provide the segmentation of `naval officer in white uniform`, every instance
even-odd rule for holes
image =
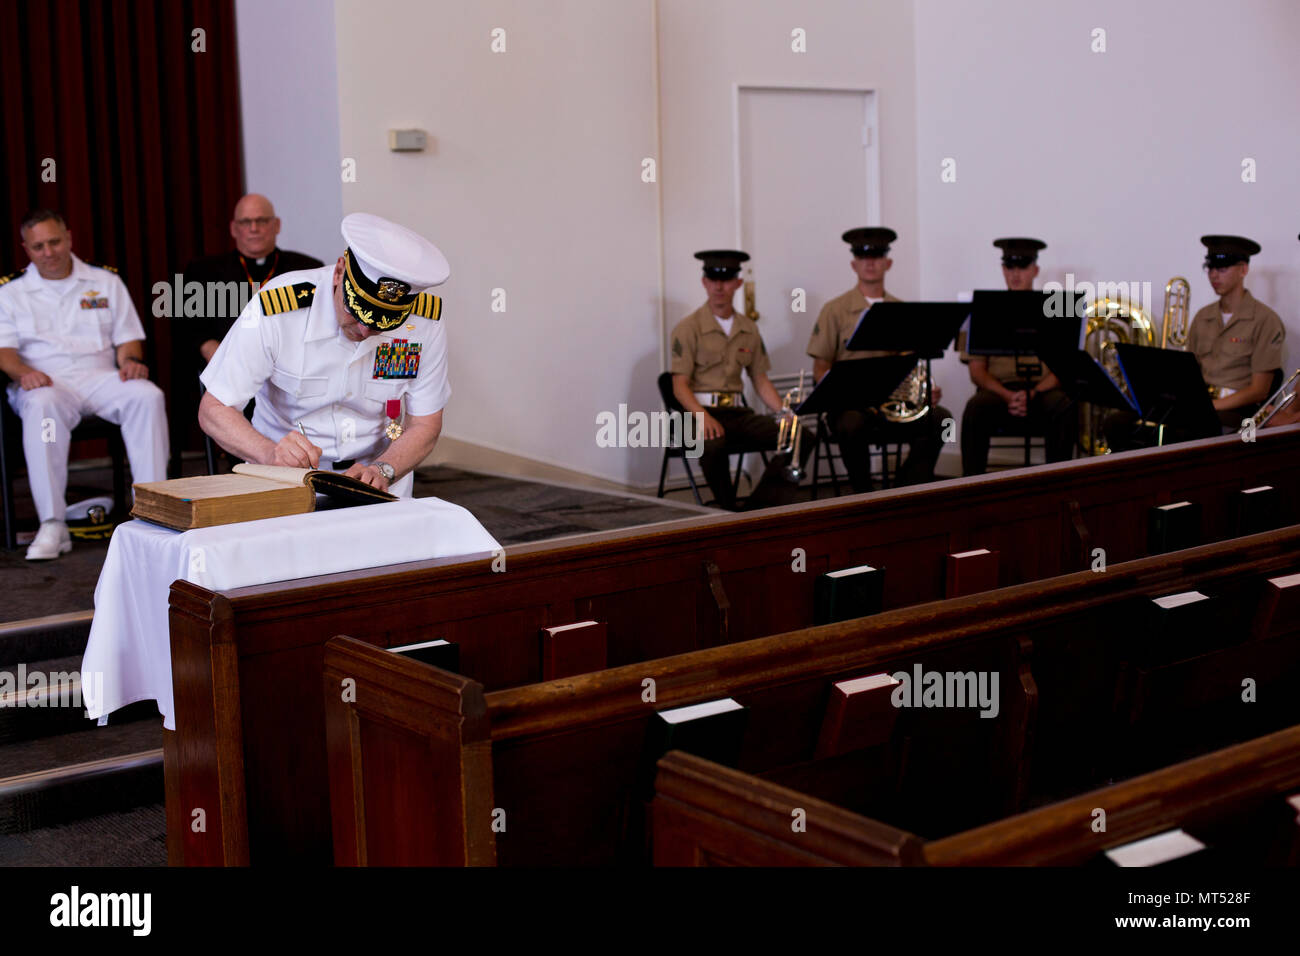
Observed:
[[[334,265],[277,276],[247,305],[200,377],[207,391],[200,402],[199,421],[204,431],[228,451],[254,463],[335,470],[402,497],[411,496],[414,469],[432,451],[442,427],[442,411],[450,396],[440,298],[423,290],[442,284],[450,276],[448,262],[436,246],[410,230],[374,215],[355,213],[343,219],[342,232],[347,248]],[[251,424],[241,415],[244,405],[257,397]]]
[[[25,557],[30,560],[53,559],[71,549],[65,500],[70,434],[83,417],[95,415],[120,426],[135,483],[165,480],[168,442],[164,394],[149,379],[143,356],[144,331],[126,287],[112,270],[87,264],[72,254],[72,237],[61,214],[44,208],[29,215],[19,231],[30,263],[25,270],[0,279],[0,368],[13,380],[8,389],[9,401],[23,422],[23,446],[33,499],[41,526]]]

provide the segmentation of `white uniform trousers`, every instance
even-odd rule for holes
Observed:
[[[164,395],[158,387],[146,379],[121,381],[117,368],[102,369],[70,370],[49,374],[55,384],[25,392],[15,383],[9,387],[10,402],[23,423],[23,445],[33,499],[40,521],[65,520],[67,475],[71,432],[84,416],[97,416],[120,426],[134,482],[165,481],[168,458],[168,438]]]

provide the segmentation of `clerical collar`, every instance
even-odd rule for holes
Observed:
[[[251,260],[253,268],[249,269],[250,261],[239,253],[239,260],[244,270],[247,279],[256,292],[261,286],[275,276],[278,263],[279,252],[277,248],[273,253],[273,257],[264,257],[259,260]]]

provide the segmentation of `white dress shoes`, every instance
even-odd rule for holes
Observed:
[[[70,551],[71,547],[70,535],[66,523],[62,521],[53,520],[42,523],[37,534],[26,552],[26,560],[50,560]]]

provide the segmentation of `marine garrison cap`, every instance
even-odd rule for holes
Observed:
[[[896,231],[881,227],[862,227],[849,230],[842,234],[842,240],[850,244],[853,255],[857,258],[878,258],[887,255],[891,243],[897,239]]]
[[[362,324],[383,332],[400,325],[411,311],[434,320],[440,315],[440,299],[423,291],[444,283],[450,275],[449,265],[440,250],[425,238],[406,228],[372,214],[354,213],[343,218],[341,232],[348,246],[344,254],[343,296],[346,308]]]
[[[1206,246],[1207,252],[1204,265],[1208,267],[1225,267],[1241,262],[1248,262],[1249,258],[1261,252],[1261,246],[1248,238],[1224,235],[1206,235],[1199,240]]]
[[[703,262],[703,272],[705,277],[718,280],[729,280],[738,276],[741,268],[741,263],[748,261],[750,257],[747,253],[737,250],[708,250],[695,253],[694,257]]]
[[[1011,268],[1024,268],[1036,262],[1039,251],[1046,248],[1046,244],[1040,240],[1031,238],[1002,238],[994,241],[992,245],[1003,250],[1002,265]]]

